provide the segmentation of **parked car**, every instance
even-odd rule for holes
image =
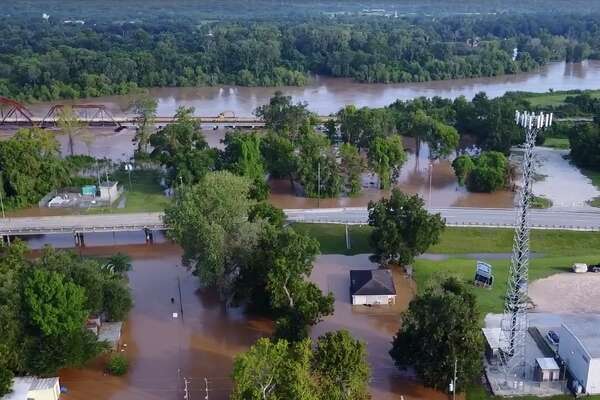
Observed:
[[[592,272],[597,273],[595,272],[600,272],[600,263],[596,264],[594,264],[588,265],[588,272]]]
[[[588,268],[587,264],[583,263],[576,263],[572,265],[572,271],[576,273],[584,273],[588,272]]]
[[[555,331],[551,330],[549,330],[547,334],[547,336],[549,340],[552,344],[557,345],[559,342],[559,336]]]

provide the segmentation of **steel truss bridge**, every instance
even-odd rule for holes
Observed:
[[[131,125],[135,125],[139,122],[137,117],[132,115],[114,116],[104,104],[87,103],[77,104],[57,104],[51,107],[44,116],[36,116],[22,103],[15,100],[0,96],[0,128],[29,127],[51,128],[56,127],[60,114],[65,108],[69,107],[78,121],[92,127],[110,127],[121,128]],[[258,117],[238,116],[232,111],[226,111],[214,116],[197,116],[193,117],[201,124],[209,124],[251,128],[264,126],[264,121]],[[173,116],[156,116],[155,125],[164,125],[172,123],[177,119]],[[317,118],[322,122],[335,118],[330,116],[321,116]]]

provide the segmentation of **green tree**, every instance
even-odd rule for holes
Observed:
[[[283,227],[286,219],[285,213],[281,209],[276,207],[265,201],[262,201],[252,206],[249,211],[248,217],[249,221],[253,222],[261,219],[267,221],[272,225],[281,228]]]
[[[270,99],[269,103],[258,107],[255,111],[255,115],[264,120],[266,127],[277,133],[285,136],[289,139],[293,141],[299,136],[300,131],[308,126],[313,126],[315,121],[314,116],[307,108],[307,103],[298,103],[294,104],[290,96],[285,96],[278,90]]]
[[[119,252],[109,257],[105,264],[104,263],[103,268],[110,273],[116,275],[120,277],[124,277],[128,271],[132,269],[131,257],[126,254]]]
[[[59,157],[59,147],[58,143],[52,134],[38,129],[21,129],[13,137],[7,140],[0,141],[0,181],[6,207],[23,207],[36,203],[49,192],[67,185],[70,181],[70,172],[67,163]]]
[[[236,174],[244,176],[252,180],[264,180],[265,171],[263,159],[261,153],[261,138],[257,133],[227,132],[223,141],[226,147],[221,156],[222,162],[225,168]]]
[[[317,375],[322,399],[341,400],[354,400],[369,399],[368,384],[370,369],[366,357],[366,347],[364,343],[353,338],[347,330],[329,332],[319,338],[316,344],[313,361],[314,370]]]
[[[248,214],[254,202],[249,199],[250,183],[246,178],[237,176],[226,171],[210,172],[197,184],[179,191],[175,203],[166,209],[164,219],[170,228],[169,235],[181,245],[184,251],[183,258],[184,265],[191,265],[204,286],[220,288],[222,295],[228,292],[239,267],[245,256],[253,247],[253,243],[257,240],[260,224],[248,221]]]
[[[107,314],[107,318],[112,321],[120,321],[124,320],[132,306],[132,299],[128,288],[122,281],[114,280],[108,280],[104,282],[102,290],[104,299],[104,310]]]
[[[0,365],[0,396],[3,396],[9,393],[10,393],[12,387],[13,377],[14,376],[12,372],[8,369]]]
[[[388,189],[391,185],[393,177],[398,174],[401,167],[406,160],[406,155],[403,147],[402,138],[398,135],[393,135],[386,138],[378,137],[373,140],[369,148],[368,159],[370,167],[378,174],[381,189]]]
[[[59,109],[57,116],[56,124],[59,129],[61,134],[66,135],[68,139],[69,152],[72,157],[74,154],[74,138],[82,132],[85,126],[83,122],[79,120],[79,118],[70,106],[64,106]]]
[[[346,189],[349,195],[352,196],[359,194],[361,190],[362,184],[361,175],[365,167],[365,163],[359,152],[358,148],[349,143],[345,143],[340,146],[339,154],[341,159],[341,169],[344,175]]]
[[[430,159],[437,159],[449,156],[458,146],[460,137],[456,129],[453,127],[442,122],[436,121],[430,135],[427,139],[429,145]]]
[[[417,195],[406,195],[396,188],[392,190],[391,198],[384,198],[377,202],[370,202],[368,206],[369,214],[369,225],[374,227],[370,237],[370,242],[374,249],[374,259],[384,265],[391,263],[410,264],[416,256],[422,254],[431,246],[439,242],[441,232],[445,227],[445,222],[439,214],[431,214],[425,209],[423,200]]]
[[[509,175],[509,166],[508,159],[502,153],[493,151],[484,151],[480,155],[472,157],[467,155],[460,155],[453,163],[454,168],[460,184],[465,183],[469,191],[476,192],[492,192],[505,186]]]
[[[82,329],[87,313],[84,307],[85,303],[85,290],[71,282],[65,280],[61,274],[38,269],[34,269],[26,281],[24,289],[24,299],[28,316],[33,326],[37,328],[43,336],[56,336],[72,333]]]
[[[298,160],[295,151],[294,144],[287,138],[271,132],[266,135],[261,144],[261,151],[266,164],[267,169],[272,177],[277,178],[289,178],[291,181],[297,168]]]
[[[342,180],[340,176],[339,166],[326,137],[314,132],[309,132],[300,139],[297,174],[307,196],[310,197],[335,197],[341,192]]]
[[[569,140],[571,149],[570,155],[574,162],[576,164],[581,167],[588,168],[598,171],[600,168],[600,125],[593,123],[589,123],[576,127],[569,136]]]
[[[307,341],[291,344],[284,340],[273,341],[262,337],[248,351],[236,357],[233,370],[234,389],[231,396],[231,400],[274,400],[279,399],[302,400],[317,400],[316,389],[310,375],[309,369],[311,354],[310,341]]]
[[[149,94],[145,93],[135,99],[133,106],[133,111],[136,116],[137,127],[136,131],[135,140],[137,142],[138,146],[136,153],[137,156],[144,156],[148,154],[148,146],[150,142],[150,136],[154,133],[156,116],[158,103],[156,99]]]
[[[464,185],[468,176],[472,171],[476,167],[472,159],[469,155],[465,154],[457,157],[452,163],[453,168],[457,177],[458,182],[460,185]]]
[[[128,359],[124,355],[120,354],[113,354],[110,358],[106,367],[107,372],[114,376],[122,376],[126,374],[128,370],[129,366]]]
[[[474,294],[461,282],[455,278],[445,278],[441,282],[426,289],[412,300],[402,319],[402,325],[393,341],[390,354],[398,368],[413,367],[421,381],[427,385],[439,389],[445,389],[453,379],[454,365],[457,361],[457,390],[461,390],[479,378],[481,373],[481,353],[483,349],[482,335],[480,329],[480,316]]]
[[[194,109],[180,107],[175,115],[176,121],[166,126],[150,137],[150,143],[153,148],[150,156],[161,163],[168,170],[171,183],[175,185],[180,183],[191,184],[198,182],[208,172],[214,168],[215,158],[215,152],[208,147],[198,122],[193,116]]]

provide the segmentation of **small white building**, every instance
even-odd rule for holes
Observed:
[[[13,379],[12,392],[2,397],[1,400],[58,400],[60,397],[60,386],[58,377],[48,378],[26,377],[17,377]]]
[[[117,200],[120,194],[118,190],[118,182],[107,181],[100,184],[100,200],[111,203]]]
[[[390,304],[395,303],[396,293],[395,287],[392,275],[389,270],[381,269],[376,270],[350,270],[350,292],[353,305],[371,305]]]
[[[568,324],[563,323],[560,332],[560,339],[558,347],[558,353],[561,359],[565,362],[568,369],[581,386],[585,394],[600,394],[600,331],[597,324],[592,321],[590,323],[582,322],[575,324]]]
[[[556,381],[560,380],[560,369],[558,365],[554,359],[550,357],[541,357],[536,359],[534,371],[534,376],[537,381],[541,382],[552,381]]]

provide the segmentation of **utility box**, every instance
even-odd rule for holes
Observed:
[[[95,197],[96,195],[96,186],[94,185],[86,185],[81,188],[81,194],[84,196],[90,196]]]
[[[587,264],[581,263],[576,263],[572,265],[572,271],[576,273],[586,273],[588,272],[588,268]]]
[[[477,286],[488,287],[492,287],[494,278],[492,272],[492,267],[491,265],[481,261],[477,261],[476,267],[476,271],[474,279],[474,284]]]

